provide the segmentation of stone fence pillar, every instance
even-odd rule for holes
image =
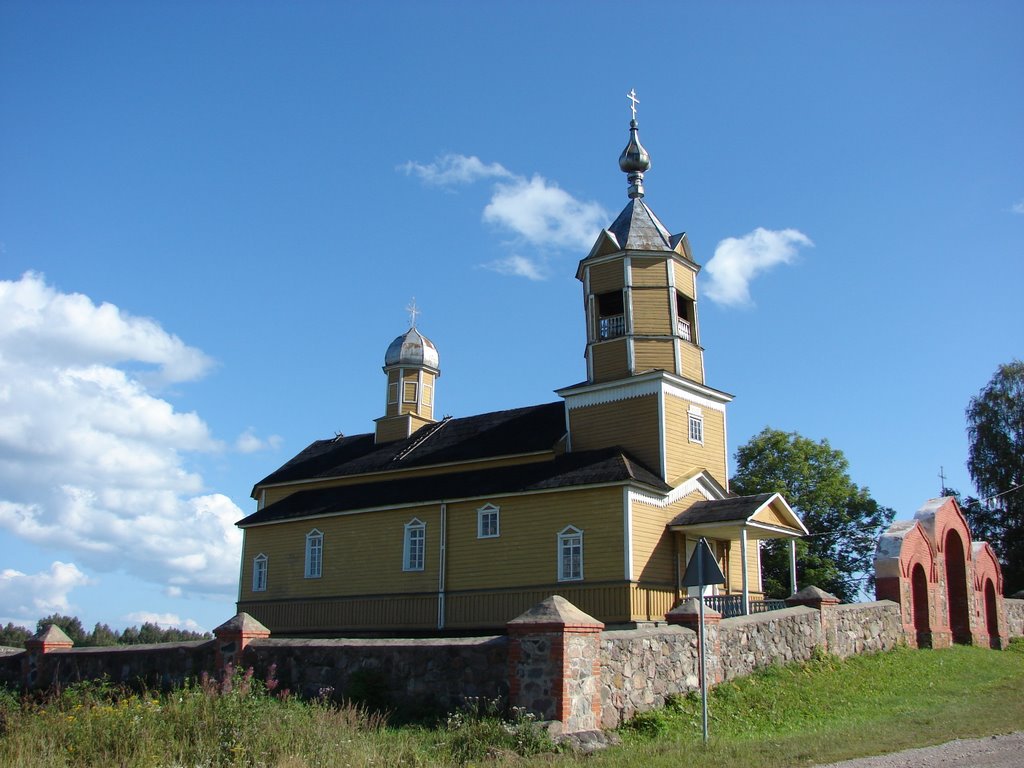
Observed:
[[[223,672],[228,665],[236,666],[241,660],[244,649],[255,639],[263,639],[269,637],[271,633],[266,627],[247,613],[241,612],[228,621],[213,630],[217,642],[216,651],[216,664],[218,672]]]
[[[784,600],[789,607],[804,606],[819,610],[822,643],[825,650],[834,652],[838,645],[837,630],[835,618],[835,609],[841,602],[837,597],[815,586],[808,586]]]
[[[719,625],[722,617],[720,612],[705,605],[704,609],[705,641],[705,670],[709,687],[723,681],[723,674],[721,659]],[[665,619],[668,624],[682,626],[697,633],[697,643],[698,655],[700,651],[700,598],[691,597],[684,600],[675,608],[666,614]]]
[[[602,707],[600,693],[600,639],[604,624],[578,609],[563,597],[557,595],[548,598],[507,624],[509,639],[509,697],[511,706],[521,707],[541,719],[560,721],[562,734],[600,729]]]
[[[22,679],[26,688],[34,688],[42,684],[40,678],[44,655],[57,651],[70,650],[73,646],[73,642],[61,628],[52,624],[25,641],[25,652],[22,658]]]

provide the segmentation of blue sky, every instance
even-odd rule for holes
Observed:
[[[938,490],[940,465],[952,486],[969,493],[963,409],[1000,364],[1024,355],[1020,288],[1024,283],[1024,5],[1016,2],[442,3],[4,2],[0,17],[0,622],[29,623],[54,610],[120,627],[146,620],[209,630],[234,614],[240,538],[232,523],[252,511],[251,486],[315,438],[370,431],[384,407],[383,353],[407,325],[410,299],[422,309],[418,325],[441,351],[438,411],[458,416],[556,400],[552,390],[584,379],[584,324],[576,264],[628,199],[616,158],[628,139],[628,90],[637,89],[641,139],[653,158],[645,198],[672,232],[687,231],[702,272],[699,310],[708,384],[735,394],[728,427],[731,451],[766,425],[829,441],[848,455],[852,478],[905,518]]]

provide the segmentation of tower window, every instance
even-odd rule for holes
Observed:
[[[305,578],[320,578],[322,574],[323,550],[323,533],[315,528],[306,535],[305,558]]]
[[[704,440],[703,431],[703,416],[699,409],[691,409],[688,415],[688,423],[689,441],[695,443],[703,444]]]
[[[625,335],[625,324],[623,294],[621,290],[596,295],[596,300],[598,319],[598,339],[605,340]]]
[[[694,328],[695,310],[694,301],[680,292],[676,292],[676,310],[677,314],[676,325],[676,335],[685,341],[696,343],[696,336]]]
[[[403,553],[403,571],[424,571],[425,557],[425,523],[415,518],[405,525]]]
[[[405,381],[403,389],[403,403],[415,403],[417,396],[417,386],[416,382]]]

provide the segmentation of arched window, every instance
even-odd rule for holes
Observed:
[[[405,525],[403,552],[403,571],[424,571],[425,555],[425,523],[415,518]]]
[[[583,531],[569,525],[558,534],[558,581],[564,581],[583,580]]]
[[[268,559],[265,554],[260,553],[253,559],[252,587],[252,591],[257,592],[266,591],[267,587],[268,565]]]
[[[492,504],[487,504],[477,510],[478,538],[494,538],[500,536],[500,508]]]
[[[305,578],[320,578],[322,574],[323,556],[323,533],[315,528],[306,535],[305,558]]]

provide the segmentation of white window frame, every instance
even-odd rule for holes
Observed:
[[[393,382],[389,382],[388,387],[388,397],[387,404],[391,405],[399,403],[399,391],[400,381],[395,381]]]
[[[324,536],[322,532],[314,528],[305,536],[305,565],[304,576],[308,579],[321,578],[323,567],[323,552]]]
[[[496,538],[500,536],[500,507],[489,503],[477,509],[477,539],[490,538]]]
[[[268,572],[268,558],[264,553],[260,553],[253,558],[252,587],[252,592],[262,592],[267,590]]]
[[[425,570],[425,534],[426,524],[418,518],[414,518],[404,526],[403,547],[403,571],[416,572]]]
[[[558,582],[583,580],[584,549],[583,544],[583,531],[574,526],[570,525],[557,534]],[[574,558],[572,551],[574,547],[578,549],[578,557]]]
[[[414,404],[418,402],[419,387],[418,382],[405,379],[402,383],[402,404]],[[411,397],[409,392],[411,388]]]
[[[704,444],[704,424],[702,412],[699,408],[691,407],[688,413],[688,438],[690,443]]]

